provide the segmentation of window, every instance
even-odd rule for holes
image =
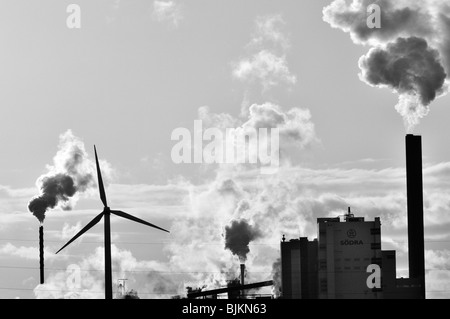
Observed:
[[[372,258],[371,261],[372,264],[376,264],[381,265],[382,261],[382,258]]]
[[[327,291],[327,280],[325,279],[321,279],[320,282],[320,289],[322,292]]]
[[[373,250],[377,249],[381,249],[381,243],[371,243],[371,249],[375,249]]]

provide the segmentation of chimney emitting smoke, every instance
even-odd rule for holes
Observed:
[[[40,252],[39,256],[40,264],[40,284],[44,284],[44,244],[43,231],[43,227],[42,224],[39,228],[39,246]]]
[[[244,285],[245,283],[245,264],[240,264],[241,278],[241,285]]]
[[[408,227],[408,248],[409,270],[409,277],[412,279],[418,279],[421,286],[420,298],[425,300],[425,268],[424,245],[424,228],[423,205],[423,188],[422,165],[422,155],[421,136],[416,136],[409,133],[406,137],[406,162],[407,184],[407,205]]]

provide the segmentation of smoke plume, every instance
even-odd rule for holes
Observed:
[[[83,192],[95,185],[94,173],[95,171],[95,164],[89,159],[82,141],[73,135],[72,131],[69,130],[60,136],[59,149],[53,160],[53,166],[48,166],[48,172],[38,178],[37,185],[40,190],[41,194],[31,200],[28,206],[29,211],[38,218],[39,222],[43,223],[46,211],[54,208],[58,206],[64,210],[71,210],[75,201],[74,196],[78,193]]]
[[[259,229],[254,226],[250,225],[247,220],[243,219],[239,220],[233,220],[230,225],[225,227],[225,248],[230,250],[234,255],[238,256],[241,263],[245,263],[248,254],[250,250],[249,247],[249,243],[254,240],[261,236]]]
[[[372,48],[369,53],[361,58],[359,64],[362,71],[361,76],[362,80],[371,85],[381,87],[385,86],[391,88],[399,94],[399,102],[396,107],[397,111],[402,115],[409,131],[419,123],[419,119],[428,114],[428,106],[436,97],[444,93],[445,85],[446,73],[440,61],[440,56],[438,51],[429,47],[427,41],[421,38],[413,37],[408,38],[399,38],[394,42],[389,43],[385,48]]]
[[[395,108],[403,118],[407,129],[409,133],[429,111],[429,105],[438,97],[445,95],[448,91],[450,63],[450,6],[446,1],[440,0],[412,1],[366,0],[336,0],[323,9],[323,19],[333,27],[349,33],[354,43],[371,46],[370,51],[360,59],[359,66],[361,70],[360,79],[373,86],[390,88],[399,95],[399,101]],[[373,4],[379,5],[381,12],[381,28],[371,28],[367,26],[368,12],[368,7]]]
[[[281,258],[277,258],[277,260],[273,263],[272,267],[273,285],[272,293],[276,298],[280,297],[281,293],[282,282],[281,271]]]

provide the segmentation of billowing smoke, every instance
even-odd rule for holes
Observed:
[[[399,95],[399,101],[395,108],[402,116],[408,131],[412,131],[422,117],[428,114],[430,105],[437,97],[447,94],[448,88],[450,61],[450,7],[447,1],[441,0],[410,1],[370,0],[335,0],[323,10],[323,19],[333,27],[349,33],[355,44],[369,45],[373,47],[365,56],[361,57],[359,65],[361,70],[360,78],[370,85],[389,88]],[[368,17],[368,7],[373,4],[378,5],[381,10],[380,20],[381,28],[370,28],[367,23]]]
[[[281,273],[281,258],[277,258],[277,260],[273,263],[272,267],[273,285],[272,293],[276,298],[280,297],[281,293],[282,282]]]
[[[250,242],[260,237],[261,233],[258,228],[249,224],[247,220],[243,219],[239,220],[233,220],[230,225],[225,227],[225,248],[230,250],[234,255],[238,256],[241,263],[245,263],[247,258],[247,254],[250,252],[249,245]]]
[[[384,86],[391,88],[399,94],[399,102],[396,106],[397,111],[402,115],[409,131],[419,123],[419,119],[428,114],[428,106],[436,97],[444,93],[445,86],[446,72],[440,61],[440,56],[438,51],[430,47],[425,39],[414,37],[408,38],[399,38],[394,42],[389,43],[385,48],[372,48],[369,53],[361,58],[359,64],[362,71],[361,78],[370,85],[383,87]]]
[[[59,202],[67,202],[76,192],[76,190],[73,179],[70,176],[62,174],[58,174],[54,176],[46,176],[42,178],[41,185],[41,189],[42,195],[35,198],[29,203],[28,208],[38,220],[42,223],[44,221],[46,209],[51,209],[55,207]]]
[[[59,149],[53,160],[53,166],[48,166],[48,173],[39,177],[37,181],[37,185],[40,190],[41,194],[31,200],[28,206],[29,211],[38,218],[39,222],[43,223],[46,211],[54,208],[58,206],[64,210],[69,210],[73,207],[75,200],[74,196],[78,193],[86,191],[90,187],[95,185],[94,173],[95,171],[95,164],[89,159],[82,141],[73,135],[72,131],[68,130],[64,134],[60,135]]]

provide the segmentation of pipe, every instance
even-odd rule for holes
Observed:
[[[240,266],[241,274],[241,285],[245,285],[245,281],[244,277],[245,273],[245,264],[241,264]]]

